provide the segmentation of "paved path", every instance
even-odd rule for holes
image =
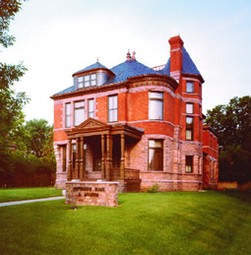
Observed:
[[[59,197],[54,197],[44,198],[36,199],[26,200],[18,201],[4,202],[0,203],[0,207],[15,205],[23,204],[27,203],[40,202],[45,201],[49,201],[56,200],[65,199],[65,197],[63,196],[57,196]]]

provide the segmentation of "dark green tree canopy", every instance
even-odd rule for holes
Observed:
[[[241,98],[236,97],[231,99],[228,105],[219,105],[207,112],[206,121],[218,134],[220,144],[222,148],[219,155],[220,175],[220,180],[225,181],[236,181],[243,182],[251,180],[251,96],[245,96]]]
[[[43,157],[47,155],[48,153],[48,147],[52,146],[52,134],[53,128],[49,125],[47,120],[41,119],[34,119],[29,121],[28,121],[24,127],[25,133],[25,141],[27,148],[27,153],[35,155],[37,157]]]

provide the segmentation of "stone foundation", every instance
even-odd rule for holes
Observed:
[[[73,181],[69,182],[66,182],[66,203],[69,204],[84,206],[86,205],[95,206],[103,206],[114,207],[118,205],[119,182],[108,182],[104,181],[90,182]]]

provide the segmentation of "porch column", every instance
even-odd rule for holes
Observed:
[[[111,140],[110,142],[111,137],[110,136],[112,135],[108,134],[107,133],[106,140],[106,147],[107,155],[105,156],[107,156],[106,160],[107,158],[106,167],[106,179],[109,180],[110,180],[111,177],[110,173],[111,174],[111,149],[110,145],[111,147]]]
[[[84,169],[85,171],[84,166],[84,138],[82,137],[80,139],[79,154],[80,158],[79,161],[79,177],[81,181],[84,180]]]
[[[121,150],[120,169],[120,179],[123,180],[124,180],[125,174],[125,162],[124,157],[125,143],[125,139],[124,134],[121,134],[120,136]]]
[[[101,137],[101,177],[104,178],[106,177],[105,172],[105,145],[104,134],[102,134]]]
[[[72,180],[72,139],[69,139],[68,142],[68,169],[67,176],[67,180],[70,181]]]
[[[80,154],[80,140],[78,137],[76,140],[76,159],[74,173],[74,179],[79,179],[79,170]]]

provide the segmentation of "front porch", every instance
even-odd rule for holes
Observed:
[[[95,119],[89,118],[78,126],[70,130],[66,131],[68,139],[68,157],[67,180],[70,181],[74,180],[85,181],[94,181],[98,180],[103,181],[119,181],[124,188],[125,191],[139,191],[140,187],[139,170],[126,168],[125,154],[128,147],[136,145],[141,138],[143,131],[124,124],[109,125]]]

